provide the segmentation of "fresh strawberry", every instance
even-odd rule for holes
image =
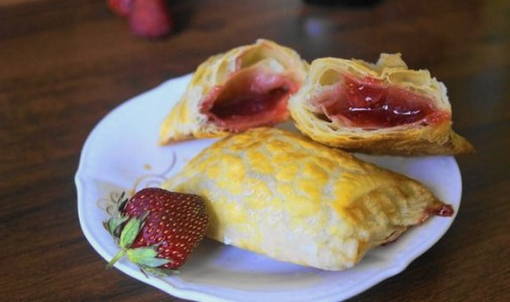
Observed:
[[[129,260],[141,267],[145,271],[160,274],[167,274],[183,265],[192,251],[204,237],[208,221],[203,200],[198,195],[171,192],[160,188],[147,188],[138,192],[127,201],[119,199],[119,212],[115,214],[105,223],[105,227],[114,237],[118,237],[118,241],[121,251],[109,262],[110,266],[123,256],[127,256]]]
[[[122,17],[126,17],[130,14],[132,7],[133,4],[133,0],[108,0],[108,5],[111,11]]]
[[[129,16],[130,27],[133,33],[143,37],[154,38],[163,36],[169,33],[173,27],[173,21],[171,17],[169,9],[165,0],[134,0],[131,14]]]

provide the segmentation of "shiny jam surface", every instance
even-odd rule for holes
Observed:
[[[344,76],[344,81],[332,90],[321,97],[318,102],[319,106],[323,109],[325,115],[330,119],[339,121],[346,126],[366,128],[377,128],[392,127],[422,121],[425,123],[435,123],[445,118],[446,113],[440,112],[434,108],[431,102],[428,98],[395,86],[388,85],[379,80],[370,78],[358,79],[348,76]]]
[[[242,131],[254,127],[274,124],[286,120],[288,116],[287,103],[289,96],[298,89],[298,85],[289,79],[281,75],[269,73],[258,70],[252,70],[245,72],[240,72],[234,76],[222,86],[218,86],[214,88],[202,104],[201,111],[220,127],[232,131]]]

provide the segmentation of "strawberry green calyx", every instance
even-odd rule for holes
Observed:
[[[139,233],[142,222],[143,221],[137,218],[132,218],[127,222],[120,235],[119,244],[119,245],[122,249],[126,249],[131,246],[131,245],[135,239],[138,234]]]
[[[125,256],[132,262],[144,268],[155,268],[166,264],[170,262],[168,259],[157,258],[157,253],[155,247],[144,247],[132,249],[128,248],[130,247],[140,231],[142,225],[143,219],[135,218],[130,218],[120,233],[119,244],[121,249],[109,262],[107,266],[109,268],[113,266],[118,260]]]
[[[118,217],[112,217],[105,222],[104,221],[104,226],[107,231],[113,236],[117,238],[120,237],[121,227],[122,224],[130,218],[127,216],[120,216]]]
[[[108,263],[107,268],[111,267],[121,258],[126,255],[128,249],[131,245],[139,232],[142,222],[139,218],[131,218],[126,224],[122,230],[120,234],[119,245],[121,249]],[[110,219],[107,223],[107,225],[110,225]]]
[[[104,228],[114,237],[118,239],[120,237],[121,227],[129,218],[128,216],[122,215],[122,211],[124,208],[128,200],[124,191],[117,197],[111,196],[110,206],[107,208],[107,212],[112,216],[106,221],[103,223]]]
[[[129,260],[136,264],[140,265],[144,267],[151,267],[153,268],[158,267],[170,262],[169,260],[156,257],[157,253],[154,247],[146,247],[144,248],[128,249],[126,253]]]

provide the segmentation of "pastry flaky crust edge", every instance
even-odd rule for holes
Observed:
[[[162,187],[168,190],[198,194],[204,198],[210,219],[207,237],[280,260],[327,270],[336,271],[350,268],[359,262],[370,249],[395,240],[410,227],[421,224],[445,205],[431,191],[415,180],[360,160],[348,153],[322,145],[298,134],[275,128],[264,128],[251,129],[225,138],[205,149],[184,167],[182,171],[165,182]],[[326,232],[328,244],[315,252],[298,248],[311,242],[314,244],[324,243],[324,234],[307,235],[303,237],[296,229],[292,230],[283,222],[272,226],[266,236],[281,238],[287,238],[285,246],[276,245],[275,241],[261,238],[264,244],[247,239],[246,234],[239,229],[235,215],[221,221],[217,217],[218,213],[229,213],[229,208],[223,208],[222,204],[236,208],[231,199],[226,203],[211,199],[218,191],[206,185],[204,179],[217,180],[209,177],[203,170],[212,167],[218,168],[222,156],[232,156],[232,152],[239,152],[235,155],[246,159],[248,149],[253,148],[258,151],[261,146],[274,138],[282,148],[294,148],[312,150],[311,156],[318,155],[331,161],[335,161],[348,174],[365,173],[381,183],[368,190],[361,196],[352,193],[350,200],[358,206],[363,207],[381,198],[386,202],[388,191],[378,191],[390,184],[392,188],[407,198],[411,191],[415,199],[401,202],[407,216],[396,218],[401,223],[395,223],[391,217],[375,230],[373,224],[381,221],[376,219],[372,223],[364,224],[362,229],[358,230],[353,227],[354,222],[349,222],[355,215],[350,218],[339,216],[333,222],[331,217],[336,215],[331,207],[336,207],[319,197],[314,201],[321,204],[321,210],[310,214],[326,218],[323,225],[316,226],[323,231],[331,229],[332,225],[342,228],[342,241],[336,241],[338,234]],[[255,225],[246,229],[262,228],[267,215],[249,214]],[[333,202],[339,203],[344,212],[347,208],[354,211],[352,203],[343,204],[342,199],[346,196],[336,196]],[[239,186],[243,184],[223,179],[227,186],[221,189],[228,192],[234,186]],[[236,165],[226,164],[222,167],[238,171]],[[220,170],[224,178],[228,171]],[[350,177],[346,175],[338,179],[338,181]],[[257,162],[265,166],[266,160]],[[254,189],[249,185],[244,190]],[[200,183],[198,187],[192,184],[194,182]],[[340,254],[338,243],[342,246]],[[249,213],[251,208],[244,208]],[[199,180],[192,180],[197,176]],[[231,223],[231,227],[224,225]]]
[[[211,91],[213,87],[224,84],[232,74],[239,70],[239,59],[244,55],[248,55],[253,52],[261,52],[265,58],[272,58],[277,59],[280,64],[284,65],[284,73],[299,82],[303,82],[306,76],[307,63],[301,59],[298,53],[292,49],[278,44],[272,41],[264,39],[258,39],[254,44],[242,46],[232,49],[227,52],[210,57],[197,68],[193,76],[184,93],[178,102],[171,110],[161,125],[159,139],[159,144],[163,145],[175,142],[197,138],[206,138],[223,137],[229,134],[229,131],[221,129],[212,123],[208,121],[208,117],[204,114],[200,112],[201,105],[205,98]]]
[[[402,59],[400,53],[394,54],[386,54],[382,53],[376,65],[360,60],[350,60],[338,58],[322,58],[314,60],[310,65],[308,76],[301,88],[289,101],[289,110],[297,128],[314,140],[330,146],[358,152],[395,155],[453,155],[473,152],[474,148],[467,140],[452,130],[451,107],[447,95],[447,90],[444,84],[431,76],[429,70],[410,70]],[[367,131],[359,128],[347,128],[319,118],[314,112],[314,109],[310,102],[323,88],[317,85],[318,81],[330,71],[340,74],[345,72],[362,77],[367,76],[381,80],[430,97],[438,108],[450,114],[450,118],[439,124],[424,126],[408,125]]]

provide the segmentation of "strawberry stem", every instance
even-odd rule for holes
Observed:
[[[109,262],[106,267],[108,269],[112,267],[116,262],[124,256],[126,255],[127,250],[125,249],[121,249]]]

